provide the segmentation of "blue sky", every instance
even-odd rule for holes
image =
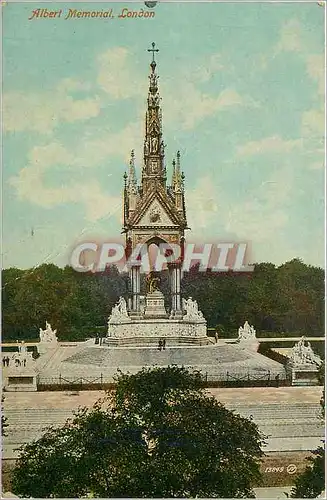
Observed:
[[[324,266],[324,9],[315,3],[158,3],[153,19],[118,19],[123,6],[134,11],[145,7],[143,3],[13,3],[9,2],[3,10],[3,45],[4,65],[3,88],[3,266],[26,268],[45,262],[67,265],[72,247],[79,241],[121,239],[122,179],[131,149],[135,149],[138,170],[140,168],[150,57],[146,50],[154,40],[160,50],[157,59],[162,106],[167,168],[171,172],[171,160],[179,148],[186,179],[186,201],[190,231],[187,236],[189,242],[247,241],[251,243],[253,261],[268,261],[280,264],[295,257],[302,258],[307,264]],[[115,19],[63,19],[70,7],[84,10],[114,10]],[[28,20],[33,9],[63,10],[62,18]]]

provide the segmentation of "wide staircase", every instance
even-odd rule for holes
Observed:
[[[11,459],[16,458],[19,454],[18,448],[25,444],[41,437],[49,427],[59,427],[63,425],[67,419],[72,417],[72,410],[66,409],[39,409],[24,408],[20,409],[8,409],[4,412],[7,419],[8,426],[6,429],[6,436],[3,437],[3,455],[5,459]]]
[[[286,441],[289,437],[322,439],[324,435],[324,425],[321,415],[321,409],[319,404],[311,403],[291,403],[287,405],[283,403],[247,404],[240,404],[236,402],[225,404],[227,408],[246,418],[252,417],[254,422],[258,425],[261,432],[267,436],[268,440],[272,438]],[[12,457],[17,456],[17,448],[23,444],[39,438],[51,426],[55,427],[62,426],[73,414],[73,409],[55,409],[23,408],[21,409],[6,409],[5,414],[8,423],[7,434],[4,438],[3,443],[6,457]]]
[[[269,359],[255,352],[251,352],[236,345],[225,344],[196,347],[189,346],[177,347],[170,347],[166,345],[166,349],[161,349],[150,347],[127,347],[89,346],[64,359],[59,368],[61,375],[65,377],[72,376],[83,376],[88,378],[86,374],[98,376],[101,374],[106,377],[112,376],[117,372],[117,368],[131,372],[141,370],[143,366],[165,366],[174,365],[183,366],[200,370],[209,381],[220,380],[274,380],[277,374],[280,380],[285,379],[286,375],[283,365]]]
[[[160,338],[156,337],[149,337],[117,338],[106,337],[103,341],[103,345],[107,345],[113,347],[130,347],[134,346],[151,347],[157,347],[159,342]],[[201,338],[193,337],[165,337],[166,344],[172,347],[181,346],[201,346],[208,345],[212,343],[210,337],[199,337]]]
[[[166,349],[151,348],[151,347],[140,348],[136,347],[127,349],[114,348],[114,349],[104,347],[100,349],[95,347],[90,347],[85,349],[66,359],[66,363],[87,364],[93,364],[99,366],[132,366],[141,366],[158,365],[165,366],[170,364],[187,365],[209,365],[227,362],[234,362],[247,359],[248,355],[245,351],[241,351],[227,345],[216,348],[212,346],[209,347],[195,348],[190,347],[183,349],[166,346]]]

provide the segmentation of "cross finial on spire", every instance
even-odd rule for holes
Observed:
[[[155,52],[159,52],[159,49],[155,48],[155,42],[152,42],[152,49],[148,49],[147,48],[148,52],[152,52],[152,62],[155,62],[154,55]]]
[[[148,52],[152,52],[152,61],[150,65],[152,70],[152,73],[154,73],[156,67],[155,56],[154,58],[155,52],[159,52],[159,49],[155,48],[155,42],[152,42],[152,49],[148,49],[147,48]]]

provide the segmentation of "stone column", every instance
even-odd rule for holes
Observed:
[[[180,265],[174,265],[170,266],[170,273],[171,289],[172,301],[171,318],[178,318],[183,316],[181,300],[180,288],[181,278],[181,269]]]
[[[170,278],[171,294],[172,300],[171,315],[173,316],[175,314],[176,306],[175,283],[175,274],[174,269],[172,266],[170,269]]]
[[[137,266],[132,266],[130,270],[131,292],[131,309],[130,313],[133,315],[139,315],[140,313],[140,265],[135,265]]]
[[[180,315],[182,315],[182,311],[181,294],[181,269],[180,265],[178,265],[175,270],[175,280],[176,300],[176,312]]]

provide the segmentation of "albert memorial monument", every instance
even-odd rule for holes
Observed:
[[[156,61],[154,55],[158,50],[152,43],[149,82],[145,118],[145,132],[140,173],[137,172],[134,150],[132,151],[128,169],[124,176],[123,199],[123,233],[125,241],[125,253],[130,280],[130,292],[118,299],[108,318],[107,335],[99,340],[91,330],[86,342],[59,342],[55,331],[48,322],[45,330],[40,329],[39,357],[35,362],[38,384],[46,384],[55,379],[66,382],[80,380],[110,382],[119,370],[136,373],[143,367],[177,365],[201,370],[208,380],[265,379],[285,379],[287,375],[284,365],[258,352],[259,344],[255,328],[246,321],[233,338],[223,339],[207,336],[207,323],[194,298],[181,296],[181,281],[184,258],[185,232],[188,228],[184,187],[184,174],[181,168],[181,155],[177,152],[169,175],[171,182],[167,183],[168,173],[166,169],[161,110]],[[139,247],[150,256],[151,250],[165,248],[165,257],[174,255],[174,259],[166,258],[165,276],[169,275],[169,294],[163,295],[163,273],[151,265],[146,277],[146,293],[141,296],[141,283],[144,278],[141,260],[133,257]],[[311,377],[311,370],[316,369],[306,355],[306,376]],[[298,363],[291,366],[293,380],[297,381]]]

